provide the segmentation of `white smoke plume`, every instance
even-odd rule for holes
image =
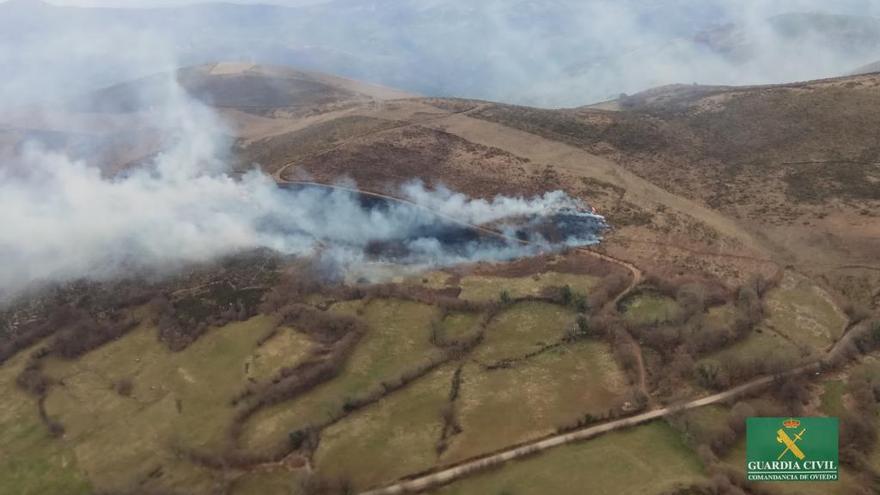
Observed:
[[[580,202],[561,191],[548,192],[541,196],[527,200],[499,195],[490,201],[482,199],[475,200],[461,193],[454,192],[442,186],[433,191],[427,191],[420,182],[414,181],[402,187],[403,197],[440,214],[473,224],[486,224],[512,217],[542,215],[571,210],[582,210],[586,207]]]
[[[467,261],[506,259],[553,247],[537,238],[533,245],[472,238],[451,247],[434,236],[439,230],[462,236],[461,228],[423,209],[396,204],[367,209],[349,192],[312,188],[291,191],[279,189],[269,177],[254,170],[239,180],[197,168],[194,164],[209,162],[211,157],[199,156],[193,148],[183,145],[163,154],[152,166],[136,170],[121,178],[105,178],[97,168],[58,154],[28,149],[18,168],[0,170],[0,256],[5,261],[0,268],[0,287],[10,292],[37,282],[118,276],[128,270],[149,269],[163,270],[248,249],[266,247],[287,254],[312,255],[318,252],[343,266],[365,262],[364,249],[372,242],[397,242],[406,248],[406,255],[397,261],[427,265],[441,265]],[[576,206],[575,202],[558,191],[532,200],[499,197],[491,202],[471,200],[449,191],[433,192],[412,184],[405,189],[411,199],[458,221],[480,224],[525,215],[535,216]],[[596,216],[595,229],[578,233],[574,244],[597,242],[602,221]]]
[[[172,138],[170,146],[147,163],[118,174],[107,175],[89,158],[77,160],[56,151],[48,151],[32,144],[25,146],[17,156],[0,165],[0,293],[11,294],[37,284],[84,278],[102,279],[147,270],[165,271],[249,249],[268,248],[289,255],[320,256],[343,270],[355,269],[375,258],[424,267],[471,261],[505,259],[567,244],[581,245],[596,242],[604,224],[601,218],[588,214],[583,205],[559,192],[532,199],[498,197],[491,201],[474,200],[445,189],[430,192],[417,182],[407,185],[400,193],[422,207],[391,202],[368,206],[351,192],[322,188],[281,188],[268,176],[256,170],[234,179],[225,173],[224,127],[209,108],[189,98],[169,74],[160,103],[139,117]],[[456,222],[471,224],[497,223],[515,236],[514,222],[525,229],[538,218],[562,212],[585,218],[588,224],[553,244],[534,233],[519,232],[533,244],[476,235]]]

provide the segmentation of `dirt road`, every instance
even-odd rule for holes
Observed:
[[[858,332],[846,331],[822,359],[793,369],[781,374],[761,377],[719,393],[697,399],[678,405],[662,407],[629,417],[553,436],[486,456],[477,458],[428,474],[364,492],[360,495],[387,495],[405,493],[416,493],[447,484],[474,472],[512,460],[562,445],[595,437],[605,433],[638,425],[679,412],[729,400],[764,387],[775,380],[820,370],[823,361],[832,359],[845,349]],[[446,219],[490,235],[503,237],[521,243],[525,241],[505,236],[499,232],[442,215],[414,202],[380,193],[315,182],[282,180],[279,176],[279,183],[307,185],[337,189],[403,203],[428,210]],[[638,285],[643,277],[643,272],[633,264],[583,247],[580,251],[624,267],[632,274],[630,285],[612,302],[615,304]],[[641,359],[640,346],[633,340],[634,347],[638,352],[640,389],[647,394],[645,369]]]
[[[835,360],[840,353],[846,352],[852,340],[869,329],[868,325],[852,327],[848,326],[848,330],[822,358],[780,374],[761,377],[719,393],[692,400],[682,404],[658,408],[641,414],[553,436],[483,457],[477,458],[428,474],[364,492],[360,495],[389,495],[405,493],[416,493],[444,485],[478,471],[555,447],[574,442],[589,439],[613,431],[631,427],[680,412],[730,400],[761,389],[776,380],[788,378],[802,374],[821,372],[824,363]]]
[[[774,376],[762,377],[728,390],[679,405],[659,408],[630,417],[580,429],[572,432],[556,435],[485,457],[475,459],[420,477],[399,482],[385,487],[364,492],[360,495],[390,495],[406,493],[416,493],[444,485],[475,472],[519,458],[566,444],[592,438],[605,433],[638,425],[679,412],[729,400],[768,385],[775,379],[818,370],[819,364],[814,363],[792,370],[778,377]]]
[[[478,225],[472,224],[441,213],[409,200],[377,192],[318,182],[297,180],[286,180],[279,174],[274,178],[281,184],[287,184],[320,187],[354,193],[400,203],[427,211],[445,220],[477,231],[486,234],[520,244],[529,244],[529,241],[505,235],[501,232]],[[613,311],[617,304],[640,284],[644,277],[643,271],[631,263],[594,250],[589,248],[579,248],[578,251],[625,268],[631,275],[629,285],[603,308],[603,312]],[[634,351],[638,376],[636,385],[646,398],[650,399],[647,387],[647,373],[640,345],[627,332],[626,335]]]

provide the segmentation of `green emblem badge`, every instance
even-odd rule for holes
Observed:
[[[838,419],[821,417],[791,418],[772,418],[754,417],[747,419],[746,430],[746,465],[747,479],[752,481],[838,481]]]

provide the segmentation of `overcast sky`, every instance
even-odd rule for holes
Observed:
[[[63,5],[113,7],[120,7],[169,6],[199,3],[206,3],[212,0],[43,0],[50,4]],[[253,4],[265,4],[295,6],[319,3],[322,3],[328,0],[213,0],[228,3]]]
[[[44,15],[0,16],[0,66],[6,70],[0,81],[0,101],[20,102],[22,92],[36,99],[57,98],[184,66],[227,60],[283,65],[369,81],[425,95],[466,97],[546,107],[578,106],[666,84],[764,84],[838,76],[880,60],[880,20],[863,18],[880,13],[880,0],[600,0],[293,0],[216,0],[254,5],[263,2],[293,6],[321,1],[331,8],[236,11],[225,9],[121,15],[96,10],[75,15],[56,8]],[[52,2],[120,7],[185,5],[196,0],[45,0]],[[861,19],[844,19],[802,14],[818,12],[858,15]],[[801,13],[774,20],[770,18],[787,12]]]

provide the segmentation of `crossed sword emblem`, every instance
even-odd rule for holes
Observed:
[[[793,438],[788,436],[788,435],[782,428],[777,431],[777,442],[784,444],[787,448],[778,456],[777,460],[779,460],[789,451],[800,460],[804,460],[805,455],[796,444],[802,437],[806,430],[802,428],[801,432],[796,434]]]

